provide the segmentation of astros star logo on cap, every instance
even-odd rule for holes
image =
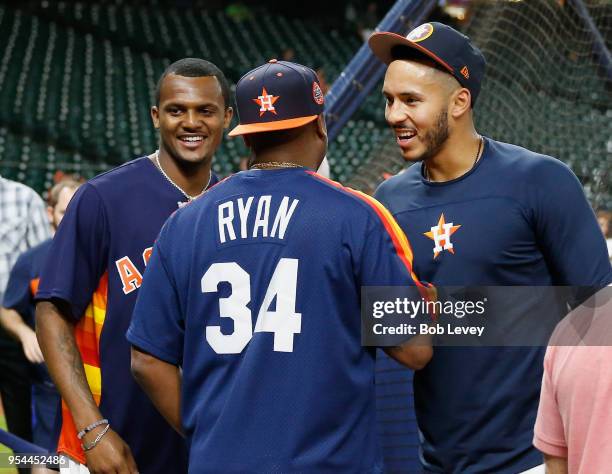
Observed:
[[[228,136],[234,136],[285,130],[300,127],[316,120],[323,113],[325,99],[316,73],[311,69],[296,63],[271,59],[266,63],[250,71],[239,80],[236,86],[236,101],[239,124],[229,132]]]
[[[274,105],[274,103],[278,100],[280,96],[269,95],[264,86],[261,96],[256,99],[251,99],[260,106],[260,117],[263,116],[266,111],[270,111],[275,115],[277,114]]]

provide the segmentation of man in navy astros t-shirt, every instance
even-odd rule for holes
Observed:
[[[452,285],[509,286],[603,286],[612,281],[612,273],[604,241],[580,184],[570,169],[558,160],[478,135],[474,127],[472,111],[485,70],[485,58],[466,36],[441,23],[426,23],[413,30],[406,38],[390,33],[375,33],[368,42],[375,55],[388,65],[383,88],[386,101],[385,115],[406,161],[420,162],[382,184],[375,196],[386,205],[408,236],[414,250],[414,268],[419,277],[440,287]],[[496,473],[543,472],[543,457],[531,445],[541,382],[544,347],[436,347],[428,365],[414,375],[415,408],[421,439],[420,459],[426,473]],[[522,301],[523,314],[533,314],[538,301]]]

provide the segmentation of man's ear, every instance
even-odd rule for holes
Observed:
[[[316,122],[316,132],[318,136],[322,139],[327,140],[327,131],[325,119],[324,114],[321,114],[317,117]]]
[[[450,108],[449,112],[454,119],[458,119],[471,110],[471,95],[470,91],[466,88],[458,88],[452,95],[450,101]]]
[[[233,108],[231,107],[227,107],[229,108],[225,109],[224,118],[224,129],[227,129],[230,125],[233,115]]]
[[[150,110],[150,113],[155,130],[160,128],[159,121],[159,108],[156,106],[152,106]]]

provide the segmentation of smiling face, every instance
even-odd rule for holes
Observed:
[[[405,160],[410,161],[422,161],[436,155],[444,145],[451,131],[449,125],[449,109],[451,96],[460,86],[452,76],[438,70],[426,63],[404,60],[395,60],[388,66],[382,91],[386,99],[385,117],[395,134],[397,143]]]
[[[160,132],[160,149],[164,150],[177,162],[197,164],[210,162],[222,139],[223,129],[228,127],[232,116],[232,108],[226,108],[221,87],[216,77],[212,76],[194,77],[187,77],[171,74],[164,78],[160,91],[159,105],[152,107],[151,114],[154,125]]]

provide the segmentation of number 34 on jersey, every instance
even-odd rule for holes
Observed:
[[[256,332],[269,332],[274,334],[273,350],[279,352],[293,352],[294,336],[301,332],[301,314],[296,312],[295,308],[297,287],[298,259],[282,258],[278,263],[268,285],[264,299],[258,313],[255,327],[253,327],[251,310],[247,306],[251,300],[251,277],[237,262],[213,263],[201,278],[201,292],[206,293],[216,293],[220,283],[228,283],[231,288],[230,296],[219,299],[220,317],[233,319],[234,331],[230,334],[222,334],[220,326],[206,326],[205,338],[215,352],[219,354],[237,354],[242,352]],[[276,309],[272,311],[268,310],[276,297]]]

